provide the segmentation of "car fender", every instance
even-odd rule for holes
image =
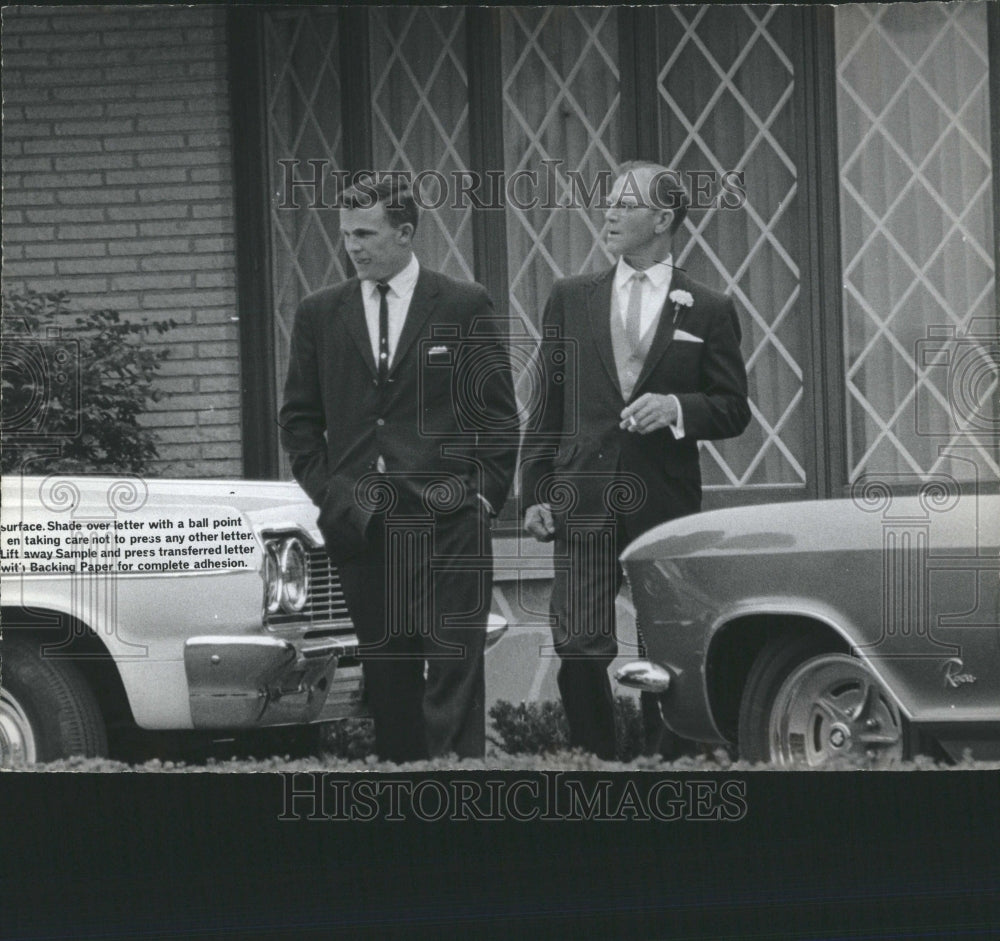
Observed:
[[[711,628],[705,658],[703,662],[703,681],[707,682],[707,668],[720,641],[720,636],[731,630],[737,630],[739,623],[757,622],[761,619],[779,619],[787,623],[791,621],[806,621],[822,625],[835,636],[879,678],[890,697],[908,719],[913,718],[906,702],[898,696],[878,659],[868,656],[864,647],[856,645],[856,639],[863,636],[858,625],[854,624],[845,612],[811,598],[785,598],[761,597],[745,599],[720,611]]]

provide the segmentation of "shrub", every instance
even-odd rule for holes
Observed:
[[[521,703],[517,705],[501,700],[491,707],[489,714],[499,739],[489,735],[489,740],[509,754],[543,754],[568,749],[568,726],[563,708],[560,702]]]
[[[561,702],[522,703],[518,705],[505,701],[499,701],[490,709],[489,714],[498,737],[490,736],[489,740],[509,754],[544,754],[567,750],[569,746],[568,725]],[[615,701],[615,714],[618,748],[618,761],[632,761],[641,754],[644,739],[640,710],[632,697],[617,697]]]
[[[345,719],[322,724],[320,736],[320,746],[323,753],[330,757],[347,760],[358,761],[375,754],[374,722],[367,719]]]
[[[497,736],[489,735],[488,740],[509,754],[544,755],[569,750],[568,727],[562,703],[550,701],[515,705],[506,701],[498,701],[489,711]],[[359,762],[375,754],[374,723],[369,719],[344,719],[321,725],[319,736],[319,749],[326,757]],[[615,714],[618,743],[618,760],[626,762],[636,759],[642,752],[643,734],[641,715],[635,700],[629,697],[618,697],[615,702]],[[277,750],[280,754],[288,750],[287,743]]]
[[[617,740],[617,756],[619,761],[627,762],[635,759],[643,754],[644,740],[644,731],[641,714],[637,699],[630,697],[620,696],[615,699],[615,713]]]
[[[175,325],[173,321],[125,323],[116,310],[107,309],[72,312],[66,292],[41,293],[28,290],[3,295],[0,328],[4,351],[0,378],[4,448],[0,458],[1,472],[16,471],[90,473],[146,472],[150,461],[158,457],[154,431],[139,426],[139,416],[163,394],[152,385],[160,364],[169,354],[168,348],[150,349],[143,341],[150,331],[162,334]]]

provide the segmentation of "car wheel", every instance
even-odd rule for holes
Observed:
[[[2,686],[0,690],[0,765],[51,761],[76,755],[101,758],[107,754],[107,739],[105,727],[96,699],[77,669],[71,663],[41,656],[37,644],[7,635],[3,640],[0,652],[2,667]]]
[[[764,761],[785,767],[818,767],[841,759],[854,767],[886,767],[904,758],[904,731],[901,713],[878,679],[861,661],[846,654],[817,650],[817,641],[803,637],[796,642],[784,637],[781,644],[769,644],[754,663],[741,706],[739,731],[741,756],[750,761]]]

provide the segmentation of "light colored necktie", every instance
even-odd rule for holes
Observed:
[[[640,347],[641,339],[641,324],[642,290],[647,277],[644,272],[638,271],[631,276],[632,283],[628,299],[625,326],[626,337],[630,348],[633,354],[637,353]]]

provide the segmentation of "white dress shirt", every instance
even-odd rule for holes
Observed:
[[[668,255],[662,262],[654,264],[642,271],[646,277],[641,284],[640,338],[645,337],[648,331],[655,330],[661,313],[667,300],[672,280],[672,255]],[[627,328],[626,322],[629,297],[633,284],[633,276],[637,271],[622,257],[618,262],[613,284],[617,309],[622,320],[623,327]],[[684,437],[683,415],[679,401],[674,395],[670,395],[676,404],[678,416],[677,421],[669,426],[675,438],[679,439]]]
[[[642,299],[640,319],[640,337],[645,336],[649,329],[653,328],[667,299],[672,279],[672,256],[668,256],[663,262],[651,266],[642,272],[647,276],[642,285]],[[618,262],[614,280],[618,309],[622,319],[623,327],[627,327],[626,323],[629,295],[633,285],[632,278],[637,271],[622,258]]]
[[[389,288],[387,292],[389,364],[391,367],[419,274],[420,268],[416,255],[411,255],[410,261],[402,270],[388,280]],[[365,315],[373,357],[373,361],[377,364],[379,351],[379,317],[380,297],[376,281],[367,279],[362,282],[362,292]]]
[[[411,255],[410,261],[402,270],[388,280],[389,289],[386,293],[388,312],[388,329],[389,365],[392,365],[420,271],[419,263],[415,255]],[[379,350],[379,318],[380,296],[376,281],[367,279],[362,282],[362,293],[366,320],[372,352],[373,360],[377,365]],[[496,514],[487,497],[477,493],[478,498],[491,516]],[[379,473],[385,473],[387,469],[385,459],[380,454],[376,465]]]

